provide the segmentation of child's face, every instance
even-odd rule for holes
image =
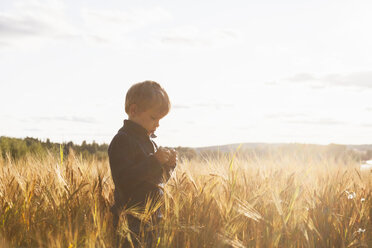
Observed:
[[[155,132],[157,127],[159,127],[159,122],[164,116],[159,115],[158,111],[154,109],[149,109],[145,111],[141,112],[137,111],[137,107],[132,107],[134,108],[130,108],[130,113],[128,114],[129,118],[129,120],[131,120],[139,124],[147,130],[148,134],[149,135]]]

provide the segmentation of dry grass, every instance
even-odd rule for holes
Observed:
[[[153,247],[331,247],[372,247],[371,233],[372,201],[372,175],[369,171],[361,172],[357,164],[351,160],[338,161],[330,158],[313,160],[309,157],[286,155],[279,151],[271,157],[261,158],[254,157],[208,158],[181,162],[166,187],[164,203],[161,207],[164,219],[158,224],[152,226],[151,213],[155,209],[150,209],[142,216],[145,222],[156,230],[159,238],[154,240]],[[112,217],[109,210],[113,200],[113,186],[107,161],[85,161],[71,155],[62,162],[59,156],[50,155],[44,159],[29,157],[21,161],[0,160],[0,247],[115,247],[115,242],[112,227]],[[124,218],[119,231],[124,239],[129,232]]]

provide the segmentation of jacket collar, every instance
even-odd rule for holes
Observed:
[[[125,118],[124,123],[123,127],[119,130],[135,134],[142,137],[147,137],[148,139],[149,135],[147,134],[147,130],[139,124],[133,121],[126,119]],[[156,138],[157,136],[153,134],[151,134],[150,137],[152,138]]]

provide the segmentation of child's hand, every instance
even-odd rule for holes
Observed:
[[[159,164],[164,164],[169,161],[171,155],[171,151],[165,148],[161,147],[159,147],[159,148],[154,155],[156,159],[161,163]]]
[[[169,159],[165,164],[169,167],[170,167],[174,168],[176,165],[178,160],[178,156],[177,151],[176,151],[173,149],[168,150],[170,151],[170,155]]]

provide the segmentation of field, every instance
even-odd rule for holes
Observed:
[[[372,171],[360,171],[360,164],[352,158],[332,156],[319,156],[313,151],[289,153],[278,149],[271,152],[268,156],[240,155],[238,151],[229,155],[197,157],[191,160],[184,159],[180,161],[169,182],[165,185],[164,204],[155,204],[162,210],[163,220],[154,226],[150,214],[157,209],[146,209],[143,214],[134,209],[123,211],[119,232],[123,240],[129,237],[143,240],[143,236],[137,237],[131,236],[126,226],[125,214],[140,215],[144,222],[158,233],[158,238],[153,241],[152,247],[217,247],[372,247]],[[44,157],[28,156],[20,160],[14,161],[10,158],[0,160],[0,247],[115,247],[115,242],[110,209],[113,199],[113,186],[107,160],[84,159],[71,153],[66,157],[51,153]]]

